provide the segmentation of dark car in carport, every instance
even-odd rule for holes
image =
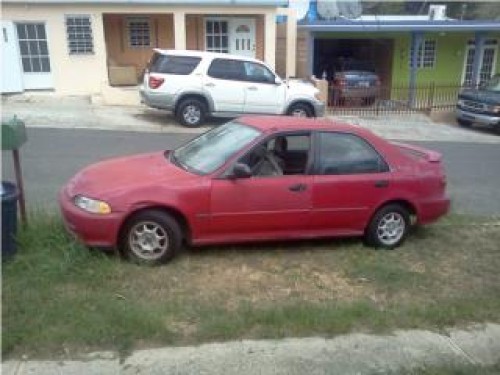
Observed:
[[[343,104],[347,101],[360,101],[364,104],[373,104],[380,93],[380,78],[375,72],[375,68],[370,62],[352,59],[339,59],[334,62],[333,69],[333,74],[331,86],[331,91],[333,103],[335,105]]]

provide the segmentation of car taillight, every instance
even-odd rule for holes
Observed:
[[[155,77],[150,75],[148,83],[150,88],[155,89],[159,88],[164,82],[164,78]]]

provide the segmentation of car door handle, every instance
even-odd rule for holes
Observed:
[[[389,181],[387,180],[377,180],[376,182],[375,180],[374,186],[378,188],[382,188],[390,186],[389,185]]]
[[[246,88],[249,90],[252,91],[257,91],[258,89],[258,88],[254,86],[251,86]]]
[[[215,87],[215,84],[213,83],[208,83],[204,85],[207,87],[211,87],[209,88],[214,87]]]
[[[306,190],[307,188],[308,187],[304,184],[300,183],[298,184],[290,185],[288,189],[293,192],[301,192]]]

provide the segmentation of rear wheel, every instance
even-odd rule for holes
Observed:
[[[164,212],[157,210],[147,210],[139,213],[132,218],[126,225],[122,233],[121,246],[122,253],[130,260],[136,263],[151,265],[155,265],[165,263],[172,259],[180,249],[182,241],[182,231],[177,221],[171,216]]]
[[[370,222],[365,232],[365,241],[371,246],[378,248],[392,249],[402,244],[408,233],[410,225],[410,214],[406,208],[398,204],[388,204],[377,211]]]
[[[204,102],[195,98],[183,100],[179,105],[176,111],[176,116],[178,121],[183,125],[189,127],[197,127],[201,125],[204,121],[207,113],[207,109]]]
[[[460,126],[465,127],[470,127],[472,123],[471,121],[461,119],[457,119],[457,122]]]
[[[313,117],[313,112],[309,105],[302,103],[297,103],[290,106],[290,107],[287,111],[287,115],[297,117]]]

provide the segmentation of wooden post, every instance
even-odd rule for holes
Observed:
[[[18,149],[14,149],[13,152],[14,169],[15,171],[16,181],[19,191],[19,200],[20,214],[23,224],[27,224],[27,220],[25,200],[22,173]]]

